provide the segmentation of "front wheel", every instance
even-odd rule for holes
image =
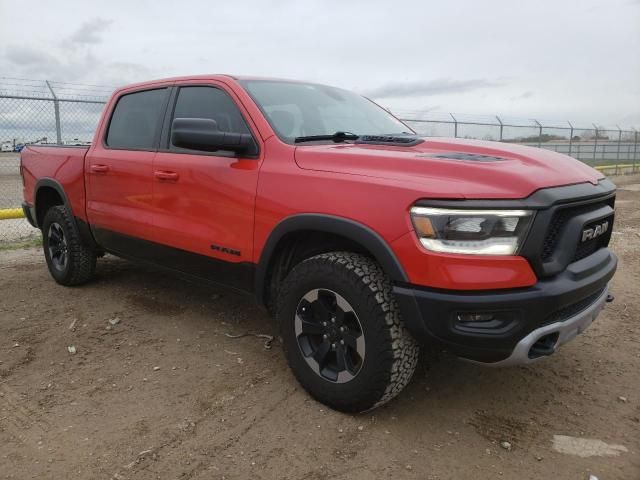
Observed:
[[[67,286],[77,285],[87,282],[94,274],[96,263],[96,255],[94,251],[82,243],[77,227],[67,208],[63,206],[53,206],[46,212],[42,227],[44,252],[47,265],[51,275],[57,283]]]
[[[348,252],[332,252],[312,257],[295,266],[284,281],[279,295],[277,315],[289,364],[298,381],[316,399],[338,410],[349,412],[361,412],[380,406],[395,397],[408,383],[417,365],[419,347],[404,326],[392,293],[391,283],[377,263],[365,256]]]

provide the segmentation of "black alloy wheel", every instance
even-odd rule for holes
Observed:
[[[47,244],[48,246],[49,255],[52,264],[58,271],[64,271],[67,265],[68,259],[68,247],[64,232],[60,224],[54,222],[49,225],[47,234],[48,240]]]
[[[305,294],[297,305],[294,327],[298,345],[307,363],[315,373],[327,380],[338,383],[350,382],[357,375],[364,361],[365,355],[365,344],[362,326],[353,308],[342,296],[331,290],[325,289],[313,289]]]

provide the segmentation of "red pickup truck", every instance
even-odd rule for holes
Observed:
[[[25,213],[30,222],[42,230],[46,262],[53,278],[62,285],[78,285],[91,279],[98,259],[106,252],[159,266],[251,295],[275,315],[291,370],[311,395],[334,408],[352,412],[371,409],[395,397],[409,381],[416,366],[420,346],[440,345],[462,358],[491,365],[520,365],[547,356],[589,326],[610,296],[607,286],[616,269],[617,258],[608,248],[614,214],[615,186],[597,171],[569,157],[549,151],[510,144],[458,139],[423,139],[394,116],[366,98],[338,88],[292,81],[218,75],[175,78],[133,85],[117,90],[106,106],[91,147],[28,146],[21,153]]]

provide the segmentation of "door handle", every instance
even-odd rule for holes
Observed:
[[[163,181],[172,181],[174,182],[178,180],[179,176],[179,174],[175,172],[167,171],[155,171],[154,174],[157,179]]]
[[[90,170],[94,173],[105,173],[109,170],[109,166],[107,165],[101,165],[97,164],[99,165],[91,165]]]

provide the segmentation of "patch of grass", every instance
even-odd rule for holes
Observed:
[[[29,238],[6,242],[0,242],[0,251],[12,250],[28,248],[38,247],[42,246],[42,238],[39,236],[29,237]]]

